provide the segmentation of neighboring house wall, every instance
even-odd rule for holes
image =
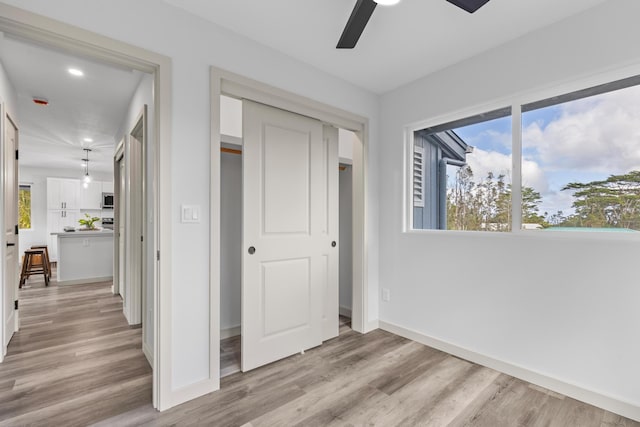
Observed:
[[[210,213],[210,131],[211,127],[210,66],[214,65],[289,91],[366,117],[371,125],[369,132],[370,144],[367,152],[369,157],[367,238],[368,270],[365,275],[369,282],[370,299],[369,320],[377,320],[378,271],[377,242],[377,162],[378,100],[377,96],[308,65],[163,2],[154,0],[113,0],[106,2],[88,2],[84,0],[69,0],[61,3],[36,0],[8,0],[6,3],[165,55],[172,60],[171,117],[172,142],[171,165],[171,195],[172,217],[171,266],[172,278],[172,340],[171,344],[172,386],[175,391],[209,378],[209,331],[210,229],[208,220]],[[202,221],[197,224],[181,224],[180,204],[199,205]]]
[[[640,14],[640,2],[633,0],[607,1],[588,11],[518,39],[384,95],[381,102],[381,159],[381,207],[380,230],[381,288],[389,288],[391,300],[380,304],[380,320],[468,349],[478,354],[505,362],[640,407],[640,342],[637,338],[640,321],[637,257],[640,252],[640,242],[609,235],[581,236],[574,233],[554,237],[546,233],[417,232],[403,233],[404,126],[477,106],[492,104],[513,95],[539,88],[545,89],[592,75],[640,63],[640,51],[637,46],[640,34],[637,18]]]

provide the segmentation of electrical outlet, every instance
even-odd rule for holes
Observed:
[[[390,300],[390,289],[386,288],[382,288],[382,300],[385,302],[389,302]]]

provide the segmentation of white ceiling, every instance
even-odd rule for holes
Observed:
[[[421,77],[592,7],[607,0],[492,0],[475,13],[470,14],[443,0],[402,0],[398,5],[389,7],[378,5],[355,50],[336,50],[335,46],[357,0],[164,0],[171,4],[291,56],[375,93],[383,93]]]
[[[130,101],[142,76],[140,72],[107,65],[5,36],[0,43],[0,57],[10,80],[17,92],[17,112],[20,131],[20,166],[78,170],[78,178],[82,173],[81,160],[84,156],[83,148],[91,148],[89,167],[91,172],[112,172],[115,138],[126,115]],[[33,104],[33,97],[48,98],[49,105],[44,107]],[[70,67],[81,69],[84,73],[84,77],[74,77],[67,72]],[[94,142],[85,142],[83,138],[91,138]]]

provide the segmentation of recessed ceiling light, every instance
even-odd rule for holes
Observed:
[[[91,138],[84,138],[84,141],[89,143],[93,142],[93,139]]]
[[[381,5],[388,6],[394,5],[398,3],[399,3],[400,0],[374,0],[376,3]]]
[[[84,72],[81,70],[74,68],[69,68],[68,71],[71,75],[79,77],[84,76]]]

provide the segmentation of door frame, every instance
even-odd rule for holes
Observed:
[[[377,322],[369,321],[369,303],[371,298],[369,294],[368,271],[367,229],[368,223],[368,158],[369,120],[365,117],[316,101],[225,70],[212,66],[210,70],[211,100],[211,148],[210,207],[210,379],[214,381],[218,390],[220,382],[220,356],[219,352],[220,330],[220,220],[221,202],[220,150],[221,146],[220,117],[220,95],[250,100],[319,120],[324,123],[355,132],[360,144],[354,144],[352,169],[353,177],[353,197],[352,201],[353,229],[353,280],[352,327],[356,332],[366,333],[377,328]]]
[[[113,215],[114,223],[114,258],[113,281],[113,286],[112,290],[113,294],[122,296],[121,292],[124,292],[124,284],[120,283],[120,238],[119,229],[120,215],[119,208],[115,208],[115,203],[116,199],[120,204],[120,169],[119,165],[120,159],[124,159],[124,149],[125,139],[124,138],[117,144],[114,156],[113,168],[114,168],[114,211]]]
[[[1,250],[0,254],[2,261],[0,269],[2,276],[0,279],[2,286],[0,290],[0,316],[1,321],[0,342],[0,362],[3,361],[8,347],[4,345],[7,338],[5,335],[6,332],[4,306],[5,308],[4,291],[6,286],[4,265],[6,256],[7,246],[6,236],[4,232],[5,211],[4,207],[6,202],[4,189],[5,183],[4,165],[5,160],[6,128],[7,122],[10,122],[16,131],[15,150],[19,150],[19,136],[17,123],[9,112],[1,97],[0,99],[0,114],[1,120],[0,130],[1,134],[0,139],[2,148],[0,151],[0,165],[2,165],[2,172],[0,175],[0,182],[2,206],[0,220],[3,227],[2,237],[0,239]],[[13,301],[17,301],[17,291],[20,271],[19,267],[20,251],[18,234],[16,234],[15,251],[16,260],[14,274],[14,279],[11,285],[13,288]],[[17,204],[19,183],[18,178],[18,161],[16,157],[15,161],[14,170],[15,191],[13,203],[15,204],[16,216],[18,208]],[[14,309],[13,325],[14,335],[19,329],[19,313],[18,309]],[[16,218],[16,226],[18,222],[18,218]]]
[[[12,6],[0,3],[0,31],[22,39],[116,65],[123,66],[152,74],[154,78],[154,139],[153,180],[154,204],[153,208],[154,240],[153,253],[157,255],[152,274],[154,279],[154,311],[153,406],[161,411],[188,400],[191,396],[184,390],[174,390],[172,384],[171,354],[172,342],[172,319],[171,242],[172,238],[171,183],[171,123],[172,65],[169,57],[67,24]],[[5,245],[3,237],[0,245]]]

